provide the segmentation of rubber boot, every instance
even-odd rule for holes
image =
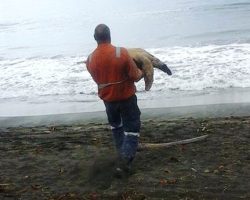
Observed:
[[[124,135],[123,143],[121,149],[121,154],[122,158],[128,161],[128,163],[131,163],[133,160],[136,154],[138,146],[138,136],[130,135]]]
[[[121,153],[121,151],[124,139],[124,134],[123,127],[118,127],[120,128],[116,128],[112,129],[113,137],[113,138],[115,145],[118,155],[122,154]]]

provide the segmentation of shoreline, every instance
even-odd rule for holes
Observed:
[[[235,116],[233,117],[249,116],[250,110],[250,103],[226,103],[222,104],[195,105],[187,106],[170,107],[160,108],[145,108],[141,109],[142,114],[141,117],[142,121],[150,119],[166,119],[168,120],[182,118],[209,118],[224,117],[228,117]],[[99,111],[97,112],[88,112],[74,113],[58,114],[44,115],[28,116],[6,117],[0,117],[0,128],[16,127],[20,126],[24,127],[47,126],[70,125],[84,124],[93,122],[96,123],[103,123],[107,122],[106,115],[105,111]]]
[[[195,106],[201,106],[215,104],[221,104],[250,103],[250,88],[227,88],[229,89],[224,89],[201,91],[164,91],[160,94],[154,91],[146,92],[138,92],[137,94],[138,104],[141,109],[160,109],[180,107]],[[105,108],[102,101],[96,96],[96,99],[92,99],[91,101],[85,100],[84,95],[76,101],[56,101],[50,98],[36,101],[34,99],[30,102],[26,101],[0,101],[0,117],[34,116],[47,115],[52,115],[72,113],[90,113],[94,112],[105,111]]]

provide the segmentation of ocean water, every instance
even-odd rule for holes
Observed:
[[[155,78],[153,86],[149,92],[145,92],[143,80],[137,83],[138,99],[144,101],[158,99],[172,99],[178,96],[191,96],[224,90],[250,88],[250,0],[178,0],[174,1],[168,0],[125,0],[118,1],[114,0],[45,0],[41,1],[23,0],[0,0],[0,110],[4,105],[25,103],[31,107],[37,104],[55,103],[59,105],[64,103],[88,105],[99,101],[96,86],[86,69],[85,64],[80,64],[96,46],[93,36],[93,30],[98,23],[106,23],[111,28],[112,40],[113,45],[128,47],[142,47],[166,63],[173,72],[173,76],[168,76],[159,70],[155,69]]]

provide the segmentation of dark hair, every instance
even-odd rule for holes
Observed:
[[[99,24],[95,29],[94,37],[97,42],[99,43],[106,42],[111,42],[110,30],[108,26],[104,24]]]

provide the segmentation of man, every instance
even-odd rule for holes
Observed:
[[[111,44],[110,28],[104,24],[100,24],[95,28],[94,37],[98,45],[92,54],[90,54],[86,63],[88,71],[89,71],[93,79],[97,83],[99,96],[103,101],[105,106],[108,119],[112,131],[115,144],[119,157],[118,165],[116,171],[121,173],[129,171],[132,162],[135,156],[137,148],[140,129],[141,124],[140,119],[140,111],[137,104],[136,89],[134,82],[139,81],[143,76],[142,72],[136,65],[125,48],[116,47]]]

